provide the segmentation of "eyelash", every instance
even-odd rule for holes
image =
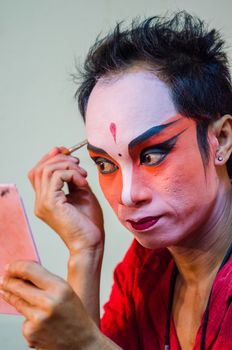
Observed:
[[[166,157],[168,155],[169,151],[165,150],[158,150],[154,148],[154,149],[151,148],[150,150],[142,151],[140,155],[140,163],[141,165],[150,166],[156,166],[160,164]]]
[[[97,158],[93,158],[94,161],[97,166],[100,173],[103,174],[110,174],[115,172],[118,168],[118,166],[112,162],[105,158],[99,157],[95,157]],[[112,166],[112,169],[107,171],[106,171],[103,169],[101,169],[102,164],[103,166],[106,165],[106,164]]]
[[[161,144],[158,144],[147,148],[142,151],[140,155],[140,164],[147,166],[156,166],[160,164],[173,149],[176,143],[179,134],[166,141]],[[152,162],[151,164],[148,164],[146,159],[144,158],[149,155],[149,156],[152,155],[157,155],[159,156],[157,160]]]
[[[146,166],[150,166],[150,167],[159,165],[173,149],[177,140],[178,135],[176,135],[176,136],[162,144],[151,146],[150,147],[143,150],[140,154],[140,164]],[[93,159],[98,168],[99,172],[102,174],[110,174],[115,172],[118,168],[116,164],[109,160],[105,158],[101,157],[94,157]],[[107,165],[112,167],[108,170],[101,169],[101,166],[105,167],[103,166]],[[153,159],[153,160],[149,165],[148,162],[149,164],[148,156],[150,157],[150,161],[152,160],[151,156],[152,157],[158,156],[158,159]]]
[[[155,166],[160,164],[166,157],[169,152],[167,151],[160,150],[160,151],[152,149],[151,148],[150,152],[146,151],[146,153],[142,152],[140,156],[140,163],[141,165],[150,166]],[[93,159],[98,168],[99,172],[102,174],[110,174],[115,172],[118,168],[119,167],[112,162],[107,159],[98,157]],[[150,156],[152,155],[154,158],[154,155],[159,155],[158,160],[154,161],[150,164],[148,164],[148,159],[145,159],[145,157]],[[110,169],[106,170],[103,168],[107,165],[110,166]]]

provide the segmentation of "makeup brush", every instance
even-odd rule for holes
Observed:
[[[84,140],[73,146],[69,148],[63,150],[62,153],[66,155],[70,155],[70,154],[86,145],[88,142],[86,138],[85,140]]]

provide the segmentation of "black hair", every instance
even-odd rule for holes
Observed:
[[[174,104],[178,112],[187,117],[193,118],[197,124],[197,134],[198,142],[204,164],[207,163],[209,154],[207,136],[208,127],[211,122],[226,114],[232,114],[232,93],[228,59],[225,50],[225,44],[219,32],[214,29],[209,30],[203,21],[181,10],[170,18],[157,16],[150,17],[142,21],[134,20],[129,28],[123,29],[122,23],[118,23],[113,31],[103,38],[97,39],[95,43],[90,49],[81,72],[81,84],[75,95],[78,100],[79,109],[84,119],[87,105],[90,94],[95,85],[100,78],[126,70],[132,66],[142,62],[153,69],[155,74],[169,86]],[[232,163],[231,158],[227,163],[229,175],[232,178]]]

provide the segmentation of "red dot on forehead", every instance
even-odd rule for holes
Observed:
[[[116,124],[112,122],[111,124],[110,122],[110,127],[109,128],[112,135],[115,143],[116,143]]]

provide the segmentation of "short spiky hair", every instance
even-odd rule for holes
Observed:
[[[81,72],[81,84],[75,95],[78,101],[80,111],[84,119],[89,96],[97,81],[102,77],[121,72],[138,63],[144,63],[153,69],[155,74],[169,86],[174,104],[178,112],[188,117],[195,119],[197,123],[198,141],[203,159],[207,162],[208,156],[207,130],[210,122],[217,119],[226,114],[232,114],[232,97],[231,80],[228,61],[224,48],[224,42],[219,33],[214,29],[209,30],[202,20],[182,11],[177,13],[171,18],[155,16],[141,21],[133,21],[131,27],[127,29],[122,29],[122,24],[117,24],[113,32],[102,39],[98,39],[90,49]]]

